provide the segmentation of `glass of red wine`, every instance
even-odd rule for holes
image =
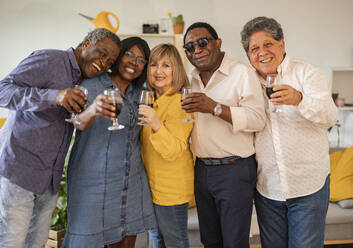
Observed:
[[[149,106],[149,107],[153,108],[154,96],[154,95],[153,91],[143,90],[142,89],[139,100],[139,104],[141,104]],[[148,126],[148,124],[142,121],[141,121],[137,123],[139,124],[137,125],[141,125]]]
[[[66,122],[69,122],[74,124],[75,125],[79,125],[82,123],[79,121],[78,114],[73,108],[71,109],[75,112],[72,112],[71,117],[69,119],[65,119]],[[88,92],[87,88],[84,87],[80,85],[75,85],[75,87],[73,88],[81,90],[87,97],[88,93]]]
[[[122,110],[123,105],[123,101],[118,90],[116,89],[106,89],[108,90],[104,90],[104,95],[106,95],[110,97],[111,98],[111,102],[109,104],[115,107],[115,111],[116,117],[113,121],[113,124],[110,126],[108,128],[109,131],[120,130],[124,128],[124,126],[119,124],[118,121],[118,117]]]
[[[278,83],[277,82],[278,78],[277,79],[277,74],[268,74],[266,78],[267,83],[266,86],[266,94],[269,99],[271,99],[271,95],[276,91],[273,91],[273,86]],[[282,112],[276,107],[269,101],[269,109],[273,110],[271,111],[274,112]]]
[[[183,89],[182,87],[181,102],[188,96],[188,95],[192,93],[192,89],[189,87],[184,87]],[[194,122],[190,113],[186,113],[186,118],[181,121],[183,122]]]

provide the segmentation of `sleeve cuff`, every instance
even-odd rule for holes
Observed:
[[[246,129],[247,125],[247,117],[244,109],[239,107],[230,107],[231,116],[232,122],[233,131],[235,132],[237,131]]]
[[[162,141],[164,137],[166,137],[167,133],[166,135],[166,129],[164,125],[162,123],[161,125],[157,132],[153,133],[150,137],[150,140],[152,144],[155,144],[160,143],[161,139]]]
[[[47,98],[47,102],[48,102],[50,108],[54,108],[57,107],[56,102],[56,97],[58,93],[59,90],[55,90],[49,89],[51,90],[48,90]]]
[[[307,110],[307,106],[310,106],[311,99],[302,92],[301,91],[302,95],[302,99],[301,101],[297,106],[297,107],[300,113],[304,116],[304,115]]]

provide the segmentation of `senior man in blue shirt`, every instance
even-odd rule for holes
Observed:
[[[100,28],[91,31],[75,49],[71,48],[65,51],[59,50],[41,50],[33,52],[26,58],[6,77],[0,81],[0,106],[10,110],[7,121],[0,131],[0,247],[43,247],[47,239],[50,226],[50,220],[52,212],[55,207],[65,158],[73,131],[73,125],[64,121],[74,109],[78,113],[85,104],[86,97],[79,89],[73,89],[74,85],[79,84],[83,78],[90,78],[106,72],[118,57],[120,49],[120,39],[113,33],[105,29]]]

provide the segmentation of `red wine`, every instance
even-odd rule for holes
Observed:
[[[72,112],[76,114],[78,114],[84,110],[86,108],[84,106],[80,106],[79,104],[80,110],[81,111],[76,111],[74,107],[72,105],[71,108]]]
[[[123,105],[122,103],[110,103],[110,105],[115,106],[115,113],[117,117],[121,112]]]
[[[266,94],[270,100],[271,96],[271,94],[273,94],[274,93],[273,88],[274,87],[266,87]]]

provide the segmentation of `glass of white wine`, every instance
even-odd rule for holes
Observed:
[[[183,89],[182,87],[181,102],[182,103],[185,98],[190,94],[192,93],[192,89],[189,87],[184,87]],[[194,122],[194,119],[193,119],[191,114],[190,113],[186,113],[186,118],[181,121],[184,122]]]

